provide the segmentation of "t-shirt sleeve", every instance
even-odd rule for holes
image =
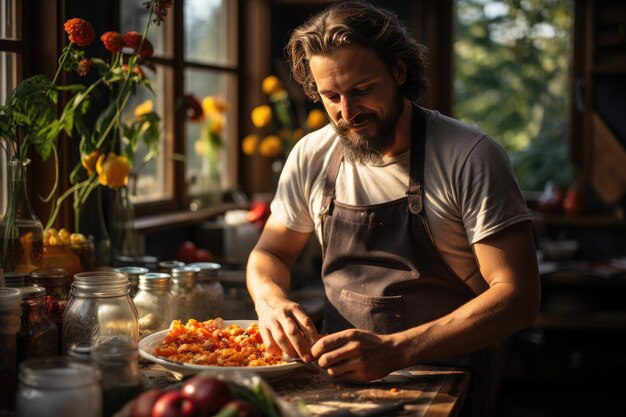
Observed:
[[[305,140],[300,140],[294,147],[288,157],[281,173],[275,195],[270,206],[272,216],[290,229],[299,232],[307,233],[313,231],[315,227],[310,210],[307,189],[306,177],[310,174],[308,165],[304,156],[304,146]]]
[[[469,243],[473,244],[516,223],[532,220],[532,216],[520,189],[508,156],[501,146],[488,136],[483,136],[475,145],[468,154],[463,166],[459,180],[460,185],[457,189],[460,194],[461,211]]]

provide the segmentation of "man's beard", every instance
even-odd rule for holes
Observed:
[[[336,123],[331,123],[336,132],[339,136],[344,149],[344,157],[349,162],[363,165],[370,164],[382,164],[384,160],[383,156],[393,144],[397,125],[403,110],[403,96],[398,92],[395,99],[392,104],[388,117],[382,119],[375,113],[362,113],[358,115],[353,119],[353,123],[343,119]],[[365,119],[376,126],[376,132],[372,135],[351,131],[351,126],[361,124]]]

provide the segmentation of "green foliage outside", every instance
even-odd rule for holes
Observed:
[[[455,0],[456,11],[455,15],[454,116],[469,123],[477,125],[500,143],[509,154],[521,187],[526,191],[541,190],[549,179],[567,187],[571,179],[571,168],[568,157],[569,84],[573,6],[571,0]]]

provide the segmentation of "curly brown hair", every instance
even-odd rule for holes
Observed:
[[[309,60],[312,55],[328,53],[334,48],[355,44],[373,50],[390,71],[399,60],[406,64],[407,72],[407,79],[400,88],[404,96],[410,100],[418,100],[427,88],[426,69],[426,47],[415,41],[404,24],[399,21],[395,13],[361,0],[349,0],[335,3],[318,14],[313,16],[293,31],[285,50],[294,78],[303,88],[306,95],[314,101],[320,101],[320,96],[309,66]]]

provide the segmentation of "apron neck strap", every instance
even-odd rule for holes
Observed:
[[[409,209],[412,214],[418,214],[422,212],[423,208],[423,187],[425,150],[427,119],[427,115],[425,111],[414,103],[412,105],[411,132],[412,140],[411,144],[410,161],[409,184],[407,195]]]

